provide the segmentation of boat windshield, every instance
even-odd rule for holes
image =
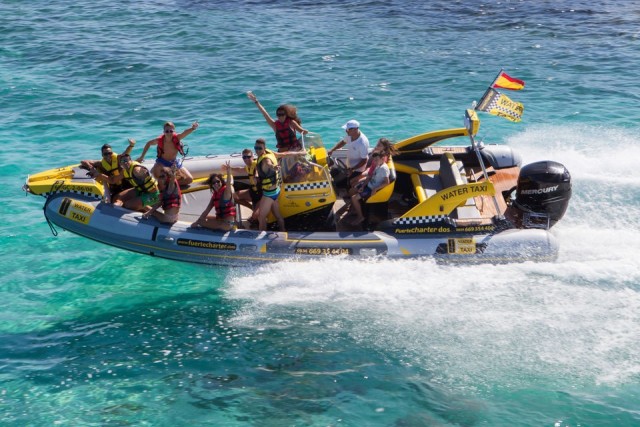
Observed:
[[[304,182],[323,181],[327,179],[322,166],[312,162],[307,158],[308,156],[301,155],[299,156],[285,157],[280,160],[280,166],[284,183],[295,183]]]
[[[321,135],[316,133],[310,132],[302,136],[303,147],[307,150],[317,149],[324,148],[324,146]]]
[[[326,150],[321,137],[319,134],[310,132],[303,136],[302,140],[304,148],[307,153],[306,159],[310,162],[320,166],[321,167],[327,166],[327,150]]]

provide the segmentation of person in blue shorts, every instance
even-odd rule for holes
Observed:
[[[142,162],[147,152],[152,145],[157,145],[157,155],[156,162],[152,168],[150,173],[157,178],[160,172],[163,167],[176,168],[177,170],[176,177],[178,180],[179,185],[188,185],[194,180],[190,172],[182,166],[181,160],[176,159],[179,153],[184,157],[185,153],[182,140],[198,128],[198,122],[196,121],[191,126],[178,135],[175,130],[175,125],[171,122],[165,122],[163,128],[163,134],[147,142],[140,156],[138,157],[137,162]]]

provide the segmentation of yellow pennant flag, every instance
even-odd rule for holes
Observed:
[[[522,103],[513,101],[503,94],[490,87],[478,104],[475,110],[484,111],[496,116],[502,117],[513,122],[520,122],[524,111],[524,107]]]

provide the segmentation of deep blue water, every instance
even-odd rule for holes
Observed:
[[[0,281],[0,424],[9,426],[88,425],[238,425],[541,426],[631,426],[640,424],[640,183],[637,172],[640,87],[640,6],[630,1],[427,1],[40,1],[0,1],[0,126],[5,141],[0,160],[3,190],[0,194],[0,253],[4,273]],[[504,93],[525,105],[524,121],[516,124],[482,113],[481,140],[513,145],[528,163],[546,158],[562,162],[572,172],[574,195],[565,219],[553,229],[562,246],[558,263],[442,267],[430,261],[352,263],[337,259],[233,269],[182,264],[121,251],[63,232],[54,238],[42,215],[42,198],[26,197],[20,188],[28,174],[94,157],[103,143],[124,147],[129,136],[144,142],[160,133],[162,122],[172,119],[180,130],[199,120],[201,127],[187,139],[192,155],[237,151],[272,133],[244,92],[252,89],[271,113],[283,102],[295,103],[306,128],[321,134],[328,145],[340,139],[344,121],[356,117],[371,140],[384,136],[397,140],[430,130],[462,126],[463,111],[478,99],[501,68],[527,83],[524,91]]]

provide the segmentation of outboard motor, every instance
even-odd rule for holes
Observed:
[[[562,218],[567,208],[571,195],[571,179],[569,171],[562,164],[552,161],[541,161],[524,166],[521,170],[517,181],[516,196],[509,210],[510,218],[515,221],[517,226],[523,228],[549,228]]]

